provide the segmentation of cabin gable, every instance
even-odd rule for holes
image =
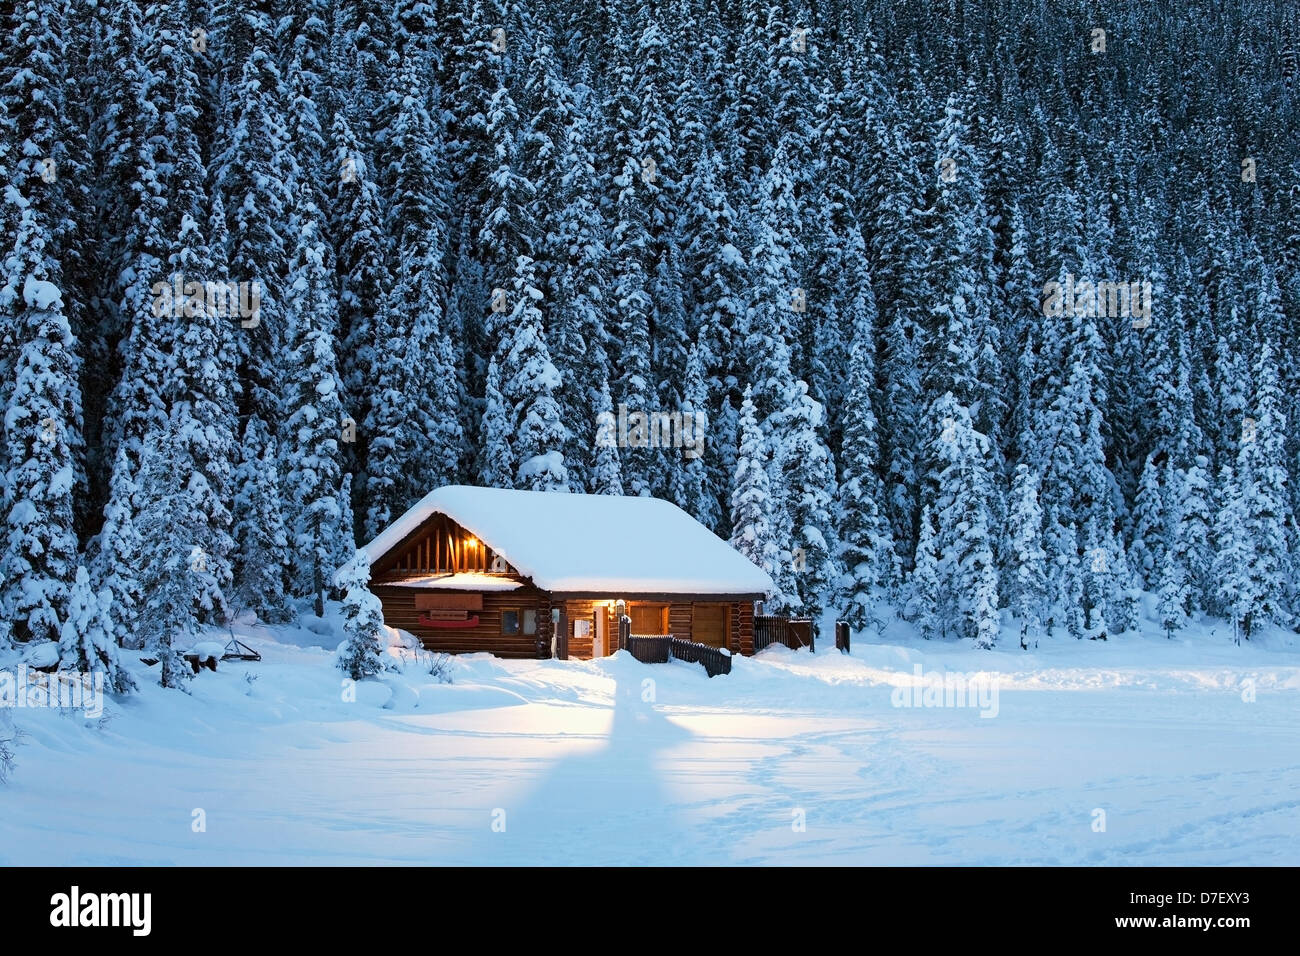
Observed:
[[[502,553],[444,514],[435,513],[400,543],[372,564],[372,578],[383,579],[422,575],[472,573],[505,575],[520,580],[524,579]]]

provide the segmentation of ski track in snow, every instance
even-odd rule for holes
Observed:
[[[342,701],[339,675],[317,632],[257,629],[237,635],[263,652],[262,663],[229,662],[194,679],[191,696],[160,689],[148,669],[134,663],[142,693],[110,703],[104,726],[52,711],[14,710],[14,720],[26,734],[12,779],[0,792],[0,864],[1013,864],[1295,864],[1300,862],[1300,653],[1289,634],[1240,649],[1204,632],[1173,643],[1144,637],[1101,645],[1057,639],[1030,653],[899,638],[896,644],[857,644],[851,657],[774,649],[711,681],[691,664],[641,665],[625,654],[595,662],[499,661],[481,654],[456,660],[452,685],[437,684],[414,668],[360,684],[355,704]],[[929,672],[946,668],[1000,675],[999,713],[988,720],[975,708],[897,708],[890,692],[913,684],[918,662]],[[1240,687],[1247,676],[1256,680],[1257,700],[1245,703]],[[204,833],[190,827],[197,807],[207,816]],[[1093,831],[1094,810],[1106,811],[1106,831]]]

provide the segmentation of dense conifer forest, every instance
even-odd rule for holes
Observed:
[[[323,601],[354,552],[429,490],[448,483],[670,498],[774,575],[770,608],[817,616],[829,608],[858,628],[900,613],[928,635],[994,644],[1006,614],[1022,639],[1104,637],[1135,628],[1145,599],[1171,635],[1198,614],[1219,616],[1237,632],[1300,620],[1300,389],[1295,365],[1300,328],[1300,9],[1260,0],[905,0],[609,2],[17,0],[0,29],[0,645],[49,639],[89,667],[121,644],[158,646],[244,611],[280,623]]]

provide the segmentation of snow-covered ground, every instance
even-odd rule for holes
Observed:
[[[107,705],[106,722],[24,708],[10,713],[25,735],[10,782],[0,787],[0,864],[603,864],[1300,864],[1300,641],[1278,630],[1237,648],[1222,628],[1203,627],[1172,641],[1155,634],[1096,643],[1059,637],[1023,653],[1008,632],[1001,648],[987,653],[953,642],[921,642],[900,625],[870,643],[859,634],[851,656],[773,649],[712,680],[692,664],[642,665],[624,653],[596,662],[506,662],[483,655],[455,659],[449,685],[416,667],[359,685],[355,702],[346,701],[329,650],[338,640],[323,621],[311,629],[235,628],[265,658],[259,663],[228,662],[194,679],[190,696],[156,687],[156,671],[133,662],[142,693]],[[996,717],[992,707],[907,707],[916,668],[997,677]]]

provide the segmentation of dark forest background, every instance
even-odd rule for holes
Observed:
[[[1257,0],[736,2],[174,2],[20,0],[0,28],[0,393],[3,418],[0,642],[51,638],[100,591],[118,641],[191,630],[245,609],[279,622],[328,590],[335,567],[427,491],[450,482],[671,498],[774,574],[773,606],[814,615],[829,607],[861,626],[896,609],[927,633],[995,642],[1005,609],[1026,641],[1041,632],[1099,637],[1152,622],[1172,633],[1196,613],[1220,615],[1247,635],[1262,622],[1296,622],[1300,447],[1296,353],[1300,311],[1299,9]],[[622,405],[707,419],[706,453],[597,444],[598,415]],[[1075,280],[1151,283],[1151,320],[1043,310],[1045,283]],[[173,280],[258,285],[258,313],[160,307],[157,286]]]

